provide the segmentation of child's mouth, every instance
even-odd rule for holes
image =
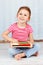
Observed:
[[[24,19],[20,18],[20,20],[24,21]]]

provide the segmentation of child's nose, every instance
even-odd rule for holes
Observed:
[[[22,18],[24,18],[24,15],[22,15]]]

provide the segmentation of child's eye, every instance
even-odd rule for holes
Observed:
[[[24,16],[27,16],[25,13]]]
[[[22,13],[19,14],[22,15]]]

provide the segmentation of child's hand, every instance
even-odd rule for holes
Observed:
[[[18,43],[18,40],[14,39],[11,39],[11,43]]]
[[[32,48],[33,47],[32,43],[28,43],[30,44],[30,48]]]
[[[18,45],[18,41],[16,39],[12,39],[11,46],[12,47],[14,45]]]
[[[18,45],[18,43],[11,43],[10,47],[13,47],[13,45]]]
[[[20,45],[17,43],[10,43],[13,45]]]
[[[32,44],[29,40],[28,42],[27,40],[28,44],[30,44],[30,48],[34,47],[33,46],[33,42]]]

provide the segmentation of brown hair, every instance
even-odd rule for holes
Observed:
[[[31,15],[31,11],[30,8],[26,6],[21,6],[23,7],[20,7],[17,13],[18,14],[21,9],[24,9],[28,11],[29,13],[29,19]]]

